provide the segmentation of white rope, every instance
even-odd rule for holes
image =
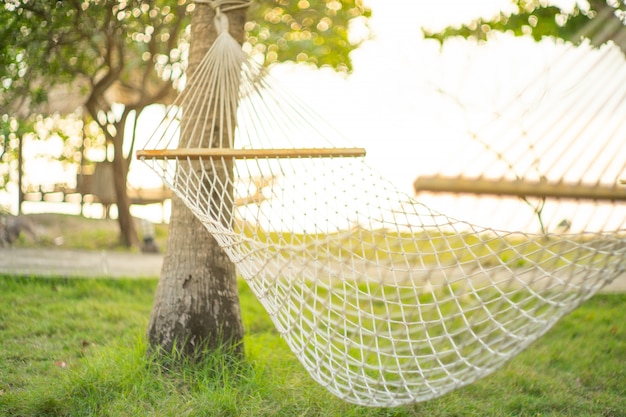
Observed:
[[[535,234],[538,215],[517,197],[501,200],[525,214],[526,226],[508,231],[479,226],[443,214],[401,192],[367,165],[363,158],[261,157],[238,160],[221,157],[145,160],[201,220],[229,256],[269,314],[281,335],[314,380],[348,402],[372,406],[394,406],[433,398],[487,376],[538,338],[562,317],[626,270],[626,207],[618,202],[569,202],[549,199],[544,203],[555,219],[566,209],[581,232],[565,234]],[[224,30],[154,134],[146,149],[163,149],[231,147],[244,149],[352,147],[350,143],[294,96],[284,90],[256,62],[247,60],[236,41]],[[585,180],[596,176],[598,184],[624,177],[625,150],[609,141],[586,142],[586,155],[563,139],[570,134],[554,122],[555,131],[539,131],[553,143],[528,142],[535,153],[531,158],[522,152],[523,137],[501,142],[485,140],[488,162],[502,164],[491,149],[497,149],[520,180],[538,175],[531,159],[547,157],[549,151],[558,150],[565,164],[550,160],[539,174],[557,180],[577,173],[570,161],[590,157],[614,161],[600,168],[587,158]],[[610,95],[595,98],[576,93],[563,98],[562,106],[588,105],[595,108]],[[610,52],[597,55],[597,72],[612,68]],[[626,84],[626,74],[617,71],[610,73],[617,90]],[[601,114],[593,111],[576,116],[584,126]],[[540,105],[537,112],[526,115],[532,121],[547,115]],[[607,129],[619,133],[625,126],[607,125]],[[624,112],[624,105],[614,101],[615,111]],[[584,74],[596,74],[593,64]],[[492,167],[484,166],[486,179]]]

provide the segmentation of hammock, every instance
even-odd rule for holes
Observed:
[[[490,374],[546,332],[561,318],[625,271],[626,263],[626,231],[624,227],[626,191],[617,184],[624,174],[624,147],[607,147],[612,163],[601,170],[593,184],[567,180],[570,171],[559,171],[563,182],[541,173],[534,178],[511,174],[514,165],[533,165],[523,153],[515,163],[504,163],[506,151],[517,151],[523,145],[542,156],[538,143],[531,145],[512,141],[478,146],[493,159],[499,182],[484,174],[421,177],[415,182],[420,191],[484,193],[501,197],[484,199],[489,204],[501,199],[526,211],[530,227],[507,231],[481,226],[443,214],[401,191],[367,165],[364,150],[354,146],[294,96],[280,87],[263,67],[243,53],[239,44],[224,29],[138,157],[151,166],[215,237],[267,311],[285,341],[314,380],[347,402],[371,406],[395,406],[435,398]],[[558,213],[562,203],[575,210],[570,231],[553,231],[548,212]],[[556,147],[566,163],[586,154],[572,143],[558,141],[545,145]],[[580,219],[602,216],[604,221],[589,231]],[[603,143],[587,152],[602,152]]]

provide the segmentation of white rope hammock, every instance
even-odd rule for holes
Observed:
[[[624,176],[625,148],[606,148],[615,162],[600,173],[592,187],[568,179],[575,195],[545,196],[549,191],[560,190],[559,183],[543,176],[528,179],[532,186],[546,185],[531,197],[524,194],[525,176],[509,176],[510,170],[497,171],[500,189],[485,174],[472,184],[522,207],[535,227],[538,219],[529,202],[585,207],[584,217],[607,216],[604,227],[567,234],[496,230],[451,218],[399,191],[365,163],[364,151],[351,145],[295,97],[280,88],[259,64],[245,56],[240,46],[226,31],[222,32],[139,156],[152,167],[213,234],[268,312],[274,324],[313,379],[347,402],[372,406],[393,406],[431,399],[490,374],[537,339],[561,318],[623,272],[626,267],[626,230],[624,226],[626,192],[616,184]],[[493,156],[524,144],[511,141],[488,145]],[[558,147],[564,159],[576,145],[557,141],[546,146]],[[438,175],[429,189],[451,181]],[[593,188],[609,193],[600,197],[586,192]],[[518,152],[521,165],[529,159]],[[502,154],[494,162],[503,165]],[[466,189],[449,191],[478,192]]]

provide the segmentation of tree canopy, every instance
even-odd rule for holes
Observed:
[[[543,0],[515,0],[512,11],[501,12],[492,18],[485,19],[481,18],[475,19],[467,24],[456,27],[448,27],[438,32],[422,29],[426,38],[435,39],[442,43],[448,38],[456,36],[483,41],[488,40],[494,32],[503,32],[510,33],[516,36],[532,36],[537,42],[545,37],[551,37],[571,42],[577,43],[584,39],[588,39],[595,46],[599,46],[611,40],[618,44],[622,51],[626,51],[626,39],[622,36],[626,11],[626,6],[621,2],[609,0],[590,0],[586,2],[578,2],[571,7],[567,8],[551,4]]]
[[[22,104],[20,100],[28,100],[35,104],[46,102],[51,87],[57,84],[80,83],[77,87],[89,96],[88,100],[98,101],[102,105],[106,90],[115,86],[137,96],[132,105],[157,101],[167,94],[166,89],[152,88],[163,80],[172,81],[181,75],[188,46],[188,33],[189,15],[195,6],[192,1],[150,0],[113,1],[109,0],[80,0],[44,2],[29,0],[7,0],[0,11],[3,24],[0,30],[0,113],[4,114]],[[248,49],[264,55],[267,63],[286,61],[307,62],[320,66],[329,66],[341,70],[351,70],[350,53],[360,44],[349,41],[348,29],[352,21],[369,17],[371,11],[359,0],[263,0],[252,3],[249,13],[250,20],[246,26]]]

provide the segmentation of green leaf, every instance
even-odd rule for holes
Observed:
[[[448,27],[438,32],[423,29],[424,37],[434,39],[441,43],[452,37],[460,37],[482,41],[487,41],[493,32],[504,32],[511,33],[517,36],[532,36],[534,40],[538,41],[545,37],[551,37],[578,44],[583,38],[589,39],[593,45],[600,46],[608,41],[618,39],[624,31],[624,21],[619,16],[626,12],[626,7],[620,2],[597,0],[591,0],[589,9],[584,9],[576,5],[570,10],[564,9],[535,0],[531,1],[516,0],[517,11],[512,14],[501,13],[491,19],[476,19],[467,24],[457,27]],[[620,29],[606,35],[602,34],[603,29],[611,25],[615,25]],[[604,19],[595,26],[589,24],[596,19]]]

